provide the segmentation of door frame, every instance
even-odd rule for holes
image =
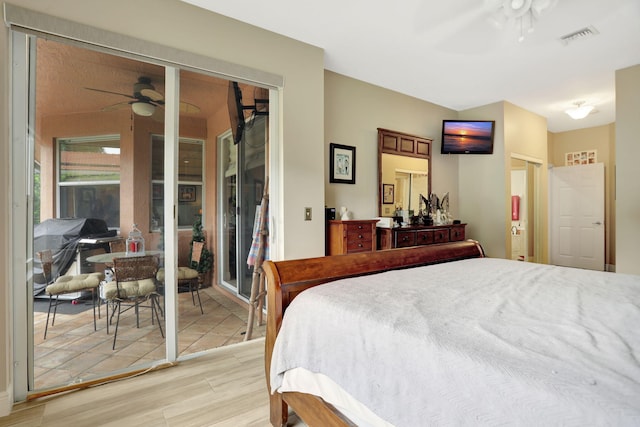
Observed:
[[[28,117],[34,113],[34,103],[29,101],[30,85],[35,83],[33,76],[28,77],[29,58],[26,44],[30,34],[44,35],[52,40],[109,53],[158,64],[166,68],[166,92],[173,92],[175,98],[174,113],[168,104],[167,117],[177,117],[177,108],[179,85],[176,73],[179,69],[190,70],[227,79],[231,78],[269,88],[269,152],[266,158],[270,160],[267,164],[271,178],[270,191],[270,219],[281,217],[281,176],[279,155],[282,138],[278,124],[284,80],[283,76],[176,49],[22,8],[11,4],[5,4],[5,22],[10,28],[12,66],[10,74],[12,100],[11,111],[11,143],[10,147],[13,165],[29,166],[29,158],[33,159],[33,135],[30,131]],[[29,228],[29,214],[33,201],[31,177],[23,167],[11,167],[12,186],[10,190],[12,235],[8,246],[11,254],[10,275],[13,283],[31,283],[32,265],[32,224]],[[14,286],[9,291],[10,302],[8,314],[10,322],[6,330],[12,333],[8,340],[13,353],[8,355],[13,370],[10,403],[26,400],[30,389],[28,382],[29,372],[33,372],[33,346],[25,320],[28,316],[28,286]],[[273,231],[269,236],[271,252],[276,258],[281,252],[283,242]],[[166,120],[165,125],[165,138],[177,132],[177,120]],[[177,226],[174,222],[172,227],[165,227],[166,238],[173,234],[177,242]],[[175,208],[168,201],[165,205],[165,218],[171,218]],[[176,357],[168,349],[166,357]],[[167,350],[171,344],[172,339],[167,337]],[[167,122],[172,122],[176,129],[169,128]],[[172,276],[170,266],[166,273]],[[167,247],[172,241],[166,240]]]
[[[532,262],[543,262],[543,249],[542,245],[543,241],[542,224],[543,224],[542,217],[541,203],[542,191],[541,187],[542,169],[544,162],[540,159],[530,156],[513,152],[510,154],[509,173],[509,190],[507,206],[509,206],[509,210],[507,226],[508,230],[506,235],[507,247],[507,253],[510,257],[511,251],[511,185],[510,181],[511,173],[511,159],[524,161],[534,166],[532,178],[534,182],[534,194],[529,198],[534,200],[533,213],[533,218],[528,219],[533,226],[533,237],[534,243],[533,254],[528,254],[528,242],[526,254],[533,256]],[[530,179],[527,167],[527,184]]]

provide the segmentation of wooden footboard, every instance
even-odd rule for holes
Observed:
[[[267,281],[267,333],[265,343],[265,368],[268,389],[270,393],[270,421],[273,426],[286,426],[289,406],[310,426],[349,426],[354,425],[330,405],[315,396],[302,393],[271,393],[269,381],[272,352],[286,309],[296,296],[306,289],[335,280],[393,270],[472,258],[484,257],[484,253],[479,243],[471,240],[467,241],[353,254],[273,262],[267,260],[263,265]]]

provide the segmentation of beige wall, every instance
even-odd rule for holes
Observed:
[[[615,245],[615,234],[616,228],[615,215],[615,124],[614,124],[552,134],[552,140],[549,145],[549,161],[554,167],[565,166],[565,153],[587,150],[597,150],[597,162],[604,163],[605,171],[605,263],[610,266],[616,266]]]
[[[511,251],[511,241],[510,237],[511,219],[510,202],[511,198],[510,183],[512,154],[541,161],[540,186],[541,190],[540,205],[541,212],[547,212],[547,132],[546,119],[507,102],[501,102],[460,112],[460,119],[495,120],[494,151],[492,155],[462,155],[459,160],[460,194],[461,215],[468,221],[467,236],[481,241],[488,256],[509,259]],[[547,215],[540,217],[540,242],[543,262],[547,261]]]
[[[378,216],[378,143],[377,128],[383,128],[428,138],[434,140],[432,158],[432,191],[441,196],[448,191],[450,195],[450,208],[453,215],[458,218],[458,205],[457,160],[441,156],[439,143],[443,119],[457,118],[457,113],[446,108],[325,70],[325,139],[324,143],[325,203],[328,207],[347,207],[352,213],[354,219],[366,219]],[[337,143],[356,147],[356,181],[355,185],[329,183],[329,143]]]
[[[488,256],[501,258],[505,258],[507,253],[505,245],[505,217],[504,213],[507,206],[507,200],[505,196],[506,186],[504,126],[504,118],[505,110],[504,103],[500,102],[477,108],[462,111],[459,118],[473,120],[495,120],[494,149],[492,155],[450,155],[458,159],[459,191],[461,218],[467,223],[467,236],[481,242]]]
[[[532,161],[539,160],[541,164],[538,169],[540,196],[538,202],[540,215],[537,233],[536,233],[541,255],[541,262],[548,262],[548,202],[548,142],[547,123],[545,118],[521,108],[513,104],[506,102],[504,119],[505,127],[505,144],[506,148],[505,157],[506,174],[505,178],[507,183],[506,190],[506,208],[505,212],[507,229],[505,236],[505,246],[507,250],[507,254],[511,254],[511,239],[510,235],[511,219],[510,201],[511,191],[510,186],[511,160],[512,156],[521,156]]]
[[[280,139],[271,141],[277,152],[276,163],[280,164],[279,175],[271,180],[280,195],[276,210],[282,214],[275,219],[273,234],[279,243],[280,257],[289,258],[323,255],[324,251],[324,222],[322,213],[324,204],[324,113],[324,90],[323,51],[318,48],[209,12],[175,0],[114,0],[110,1],[62,0],[43,2],[39,0],[20,0],[18,5],[32,10],[143,40],[283,76],[285,84],[278,96],[279,111],[278,134]],[[0,228],[4,236],[11,236],[12,223],[10,207],[14,197],[21,202],[24,195],[10,195],[11,182],[9,113],[10,99],[10,82],[9,29],[4,26],[0,34],[0,79],[0,99],[4,108],[0,109],[1,148],[0,165],[0,199],[2,203],[0,219]],[[11,396],[13,368],[10,362],[13,349],[11,341],[12,319],[11,305],[12,297],[8,284],[12,283],[11,239],[0,239],[0,297],[1,341],[0,362],[0,415],[6,413]],[[311,206],[315,213],[313,221],[304,221],[304,209]],[[150,15],[154,19],[140,19]]]
[[[640,239],[640,169],[637,164],[640,157],[640,122],[639,118],[640,106],[640,64],[616,71],[616,132],[615,147],[616,175],[615,179],[616,217],[616,271],[622,273],[640,274],[640,251],[637,246]]]

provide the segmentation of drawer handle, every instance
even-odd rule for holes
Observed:
[[[364,227],[361,225],[359,225],[358,228],[361,229]]]
[[[361,239],[363,238],[363,235],[358,235],[358,238]]]
[[[363,246],[360,242],[358,245],[359,247],[363,247]]]
[[[409,240],[407,236],[404,236],[402,239],[402,241],[408,241]]]

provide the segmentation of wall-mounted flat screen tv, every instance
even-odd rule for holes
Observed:
[[[443,120],[441,154],[493,154],[494,133],[495,121],[483,120]]]
[[[234,144],[238,144],[242,139],[245,126],[244,114],[243,112],[244,108],[242,104],[242,93],[237,82],[229,81],[228,94],[228,100],[227,98],[229,116],[234,143]]]

